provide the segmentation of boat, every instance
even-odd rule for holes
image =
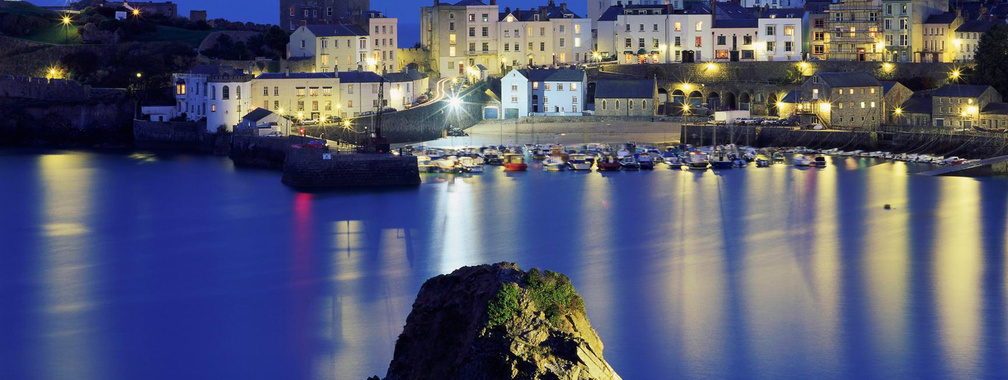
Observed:
[[[772,161],[770,159],[763,155],[759,155],[755,157],[756,166],[759,168],[765,167],[769,167],[772,165]]]
[[[794,166],[799,167],[810,167],[811,165],[812,160],[808,157],[804,155],[800,154],[794,156],[793,161]]]
[[[817,155],[812,159],[811,166],[818,168],[824,168],[827,166],[827,162],[824,156],[820,155]]]
[[[620,161],[614,156],[610,154],[611,155],[602,155],[596,160],[597,170],[602,171],[619,171],[621,167]]]
[[[582,154],[571,154],[567,164],[572,170],[579,171],[590,171],[592,166],[592,162],[588,160],[586,155]]]
[[[653,170],[655,165],[653,159],[649,153],[640,153],[636,159],[639,167],[639,169],[646,170]]]
[[[683,164],[683,160],[677,155],[673,155],[665,157],[664,162],[670,169],[674,169],[678,170],[682,168]]]
[[[785,160],[785,155],[781,152],[777,151],[772,154],[772,163],[783,163]]]
[[[709,159],[707,154],[703,152],[697,151],[690,153],[688,165],[689,169],[694,170],[706,170],[709,165]]]
[[[527,171],[527,165],[524,160],[524,156],[520,154],[514,153],[508,153],[504,155],[503,163],[505,171]]]
[[[438,169],[432,162],[431,157],[423,155],[421,156],[416,156],[419,172],[424,173],[429,173],[434,172]]]
[[[722,151],[718,151],[713,154],[713,159],[710,160],[711,168],[714,169],[730,169],[734,167],[734,163],[726,152]]]
[[[620,165],[623,170],[633,171],[634,170],[640,170],[641,166],[634,158],[632,155],[627,155],[620,159]]]
[[[548,153],[545,149],[540,147],[536,147],[532,152],[531,156],[533,160],[545,160],[547,157],[547,153]]]
[[[434,161],[433,163],[437,168],[438,171],[443,172],[454,172],[456,168],[457,156],[448,156]]]
[[[471,157],[466,156],[464,157],[460,157],[458,161],[458,166],[460,167],[460,171],[464,173],[483,173],[483,165],[478,162],[478,160]]]
[[[543,161],[543,166],[546,171],[563,171],[566,167],[566,163],[558,156],[551,156]]]

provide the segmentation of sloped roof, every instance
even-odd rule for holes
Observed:
[[[599,80],[596,85],[595,98],[639,98],[652,99],[656,94],[656,89],[654,80]]]
[[[758,19],[719,19],[714,21],[713,28],[758,28]]]
[[[339,75],[341,83],[377,83],[381,81],[382,77],[374,72],[364,71],[340,71]]]
[[[934,14],[929,16],[924,22],[926,24],[950,24],[955,20],[957,16],[957,12],[944,12],[946,13]]]
[[[754,10],[740,6],[742,5],[732,2],[718,2],[716,8],[716,19],[741,19],[752,18],[754,15]]]
[[[462,0],[454,4],[456,6],[470,6],[487,5],[481,1],[477,0]]]
[[[823,72],[815,74],[832,87],[856,87],[877,86],[881,86],[881,83],[873,76],[866,72]]]
[[[763,12],[760,18],[802,18],[806,10],[798,8],[780,8],[778,9],[769,9]]]
[[[618,16],[623,13],[623,6],[611,6],[600,16],[598,21],[616,21]]]
[[[581,70],[569,69],[557,69],[529,69],[517,70],[530,81],[536,82],[555,81],[566,81],[564,82],[580,81],[584,80],[585,72]]]
[[[365,30],[358,26],[354,25],[330,24],[321,24],[319,25],[306,25],[307,29],[312,32],[315,36],[320,37],[347,36],[366,36],[369,34]]]
[[[539,21],[548,21],[552,19],[572,18],[577,19],[581,17],[568,9],[556,6],[547,6],[524,10],[518,9],[512,10],[508,10],[499,14],[499,21],[503,21],[508,15],[512,15],[518,21],[535,21],[535,16],[540,15]]]
[[[329,72],[320,72],[318,73],[263,73],[258,76],[257,79],[282,79],[286,78],[303,79],[331,79],[336,77],[335,73]]]
[[[989,114],[1008,115],[1008,103],[998,102],[993,102],[987,104],[980,112],[984,114]]]
[[[906,114],[910,113],[917,114],[926,114],[930,115],[932,112],[932,98],[928,96],[914,96],[903,103],[900,107],[902,113]]]
[[[257,122],[267,117],[274,113],[266,109],[261,108],[257,108],[242,117],[243,120]]]
[[[986,91],[992,87],[988,85],[968,85],[948,84],[941,87],[934,92],[932,96],[974,98],[981,96]]]
[[[388,73],[385,75],[385,79],[390,82],[406,82],[418,80],[422,79],[427,76],[415,70],[409,70],[411,71],[401,72]]]
[[[785,103],[798,103],[800,98],[800,90],[790,90],[784,97],[780,99],[780,102]]]
[[[993,26],[993,22],[986,20],[973,20],[965,22],[960,26],[956,29],[956,32],[985,32]]]
[[[898,84],[902,85],[897,81],[881,81],[883,88],[883,94],[886,94]]]

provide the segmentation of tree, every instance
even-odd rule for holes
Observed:
[[[972,83],[990,85],[1003,94],[1008,93],[1008,26],[996,22],[988,31],[983,34],[976,49],[974,59],[976,65],[975,70],[967,79]]]

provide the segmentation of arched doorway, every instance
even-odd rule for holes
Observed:
[[[685,103],[686,99],[686,95],[685,94],[682,90],[677,89],[672,92],[672,99],[671,101],[676,104],[681,104]]]
[[[720,95],[716,92],[712,92],[707,95],[707,107],[713,111],[717,110],[721,108],[721,100]]]
[[[726,92],[723,101],[724,106],[729,110],[733,110],[737,109],[737,102],[736,95],[731,92]]]
[[[669,101],[670,99],[668,90],[664,88],[659,88],[658,91],[658,99],[659,103],[665,103]]]
[[[738,109],[741,110],[750,110],[751,103],[751,99],[749,94],[747,93],[743,93],[739,96],[738,103]]]
[[[691,107],[703,107],[704,101],[702,93],[698,91],[692,91],[689,95],[688,99],[688,103],[689,103]]]

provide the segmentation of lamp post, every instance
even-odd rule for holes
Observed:
[[[65,44],[69,44],[68,38],[69,28],[71,24],[71,20],[69,16],[68,15],[64,15],[62,19],[62,24],[64,25],[65,37]]]

